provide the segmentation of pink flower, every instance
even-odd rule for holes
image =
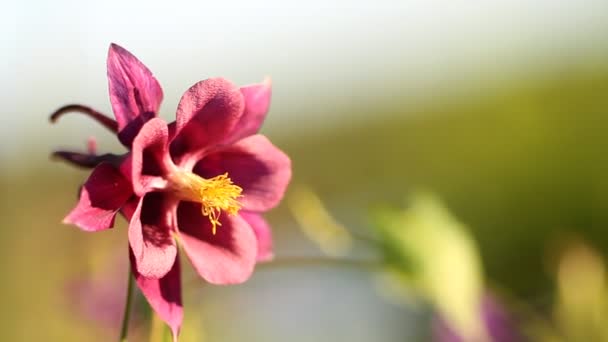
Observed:
[[[183,315],[181,296],[180,268],[176,244],[180,243],[198,274],[210,283],[217,284],[241,283],[249,278],[256,262],[272,257],[270,228],[260,214],[276,206],[282,198],[291,177],[290,159],[262,135],[257,134],[268,110],[271,92],[269,81],[239,88],[221,77],[198,82],[185,92],[178,105],[175,122],[168,124],[157,115],[163,95],[160,85],[147,68],[129,52],[112,43],[108,57],[108,73],[110,98],[116,121],[88,107],[77,105],[64,106],[51,116],[52,122],[68,111],[77,111],[90,116],[117,134],[120,142],[130,150],[124,155],[84,153],[60,151],[54,155],[77,165],[94,168],[81,190],[79,204],[65,217],[64,222],[74,224],[86,231],[98,231],[112,228],[117,212],[121,212],[129,221],[128,235],[133,274],[139,287],[152,307],[177,336]]]
[[[81,273],[67,280],[65,284],[65,297],[67,306],[73,311],[77,318],[85,320],[93,320],[97,323],[105,330],[115,331],[120,329],[121,319],[121,315],[124,308],[124,285],[126,282],[125,272],[128,268],[128,260],[125,258],[120,258],[116,255],[111,258],[115,263],[111,265],[106,265],[102,268],[91,270],[94,272]],[[137,311],[132,313],[132,321],[139,321],[141,318]]]
[[[508,342],[525,341],[517,323],[509,312],[506,311],[504,305],[488,291],[482,299],[481,306],[479,312],[481,322],[486,333],[488,342]],[[442,317],[439,315],[432,320],[432,327],[433,341],[440,342],[465,342],[468,340],[462,336],[458,330]]]

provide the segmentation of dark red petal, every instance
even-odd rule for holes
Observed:
[[[139,205],[141,198],[136,196],[132,196],[122,207],[120,211],[127,221],[128,222],[130,222],[135,211]]]
[[[242,283],[250,277],[256,261],[257,247],[256,238],[252,229],[246,221],[238,215],[232,216],[223,213],[219,221],[223,224],[218,227],[215,236],[212,232],[212,226],[208,218],[202,215],[200,204],[189,202],[180,202],[177,213],[180,241],[190,260],[199,275],[209,282],[215,284],[229,284]]]
[[[245,210],[260,212],[271,209],[279,203],[283,196],[291,177],[291,163],[289,157],[276,147],[265,137],[261,135],[255,135],[244,139],[231,146],[207,156],[196,165],[194,172],[205,178],[210,178],[227,172],[233,183],[243,188],[242,196],[239,200]]]
[[[159,279],[147,278],[141,275],[137,270],[133,253],[130,248],[131,270],[138,286],[144,296],[152,308],[164,322],[168,324],[171,329],[174,341],[177,341],[177,337],[183,320],[183,312],[181,288],[181,276],[179,259],[177,256],[169,272],[163,277]]]
[[[215,78],[202,81],[197,83],[185,92],[179,103],[176,116],[176,136],[172,142],[171,151],[173,157],[177,164],[182,163],[181,159],[185,153],[201,155],[218,144],[221,144],[239,121],[243,113],[244,107],[243,96],[238,88],[227,80],[220,78]]]
[[[152,119],[156,117],[156,113],[150,112],[146,112],[131,120],[118,134],[118,138],[121,143],[128,148],[130,147],[132,143],[134,138],[139,132],[145,123]]]
[[[129,183],[116,168],[106,163],[102,163],[94,169],[82,188],[79,201],[76,207],[64,218],[63,223],[74,224],[86,231],[97,231],[113,227],[114,221],[116,214],[132,195],[131,187]]]
[[[140,196],[152,189],[164,187],[165,182],[162,176],[174,167],[168,152],[168,128],[166,123],[160,118],[154,118],[145,124],[136,137],[133,142],[131,157],[131,169],[134,192]]]
[[[263,217],[259,213],[240,211],[239,213],[241,217],[247,221],[254,231],[257,241],[257,262],[263,262],[272,260],[274,256],[273,250],[272,233],[270,226]]]
[[[177,247],[174,239],[172,233],[175,229],[175,213],[177,202],[166,196],[162,193],[147,193],[140,201],[131,218],[128,231],[129,243],[133,252],[135,263],[139,273],[148,278],[160,278],[166,275],[170,270],[175,260],[177,252]]]
[[[118,125],[121,142],[128,146],[146,121],[157,115],[163,96],[162,88],[149,69],[127,50],[115,44],[111,44],[108,55],[107,64],[107,71],[109,83],[110,100]]]

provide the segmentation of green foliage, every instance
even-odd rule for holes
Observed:
[[[349,225],[366,220],[362,210],[380,201],[399,202],[412,188],[423,187],[435,190],[458,217],[469,225],[479,245],[485,268],[488,276],[525,297],[541,295],[551,288],[550,278],[544,268],[543,261],[547,242],[564,231],[575,231],[595,242],[601,251],[608,252],[608,177],[608,143],[605,133],[608,125],[608,66],[594,64],[564,66],[542,75],[532,72],[526,77],[516,76],[503,83],[490,82],[447,96],[441,93],[429,94],[429,101],[414,105],[398,99],[356,108],[357,113],[367,112],[383,119],[359,124],[349,122],[328,134],[319,133],[306,139],[295,139],[285,144],[296,166],[298,181],[312,185],[328,203],[343,203],[349,215],[339,219]],[[343,202],[346,193],[349,201]]]
[[[285,139],[277,145],[286,148],[293,161],[295,181],[311,185],[335,212],[337,219],[350,227],[365,220],[364,209],[379,201],[401,201],[403,194],[420,185],[436,190],[458,219],[466,222],[479,245],[487,276],[523,298],[547,298],[553,289],[554,282],[544,263],[547,242],[564,231],[574,231],[593,243],[600,253],[608,253],[608,159],[606,133],[608,126],[608,65],[599,66],[586,63],[557,70],[544,76],[515,77],[507,83],[498,84],[490,82],[450,97],[430,92],[424,105],[411,105],[393,88],[394,96],[386,101],[365,104],[353,100],[353,106],[345,109],[339,126]],[[2,225],[0,254],[6,262],[6,271],[0,287],[7,310],[1,319],[7,340],[85,340],[95,334],[103,341],[115,338],[115,331],[106,331],[67,307],[64,295],[65,279],[93,271],[89,260],[109,260],[100,251],[115,253],[113,246],[124,248],[125,235],[124,222],[117,220],[117,228],[92,238],[60,223],[61,217],[75,204],[77,187],[86,174],[46,160],[48,153],[56,143],[37,136],[37,149],[19,152],[22,159],[7,163],[0,176]],[[297,250],[297,236],[284,206],[269,215],[275,229],[275,246],[283,251]],[[400,239],[387,240],[384,236],[386,257],[405,274],[420,274],[423,269],[412,253],[399,248]],[[380,231],[393,216],[401,219],[402,213],[389,210],[378,216],[378,234],[395,234]],[[35,329],[29,329],[33,312],[42,318]],[[362,117],[381,118],[360,123],[352,122],[350,116]],[[310,108],[298,108],[294,115],[304,115],[317,107],[312,103]],[[542,299],[543,310],[552,307]],[[436,248],[435,256],[442,255],[443,250]],[[301,131],[296,128],[286,131],[290,134]],[[604,317],[598,324],[608,325]]]
[[[555,275],[555,286],[553,306],[547,316],[550,318],[549,329],[535,321],[525,325],[534,341],[548,342],[557,341],[579,342],[608,340],[608,283],[606,277],[606,267],[604,261],[597,251],[584,242],[576,241],[568,241],[568,246],[562,251],[557,264]]]
[[[425,298],[464,336],[476,338],[483,334],[483,328],[479,318],[479,311],[483,289],[482,272],[476,245],[464,226],[453,217],[433,195],[421,193],[415,196],[410,207],[404,211],[381,210],[376,216],[375,225],[388,264]]]

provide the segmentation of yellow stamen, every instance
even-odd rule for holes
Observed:
[[[219,219],[223,210],[230,215],[236,215],[241,208],[241,205],[237,199],[242,196],[242,188],[234,184],[227,173],[208,179],[203,178],[193,173],[182,172],[172,173],[169,179],[170,188],[182,199],[202,204],[202,215],[207,216],[212,224],[212,233],[216,233],[217,226],[221,226]]]

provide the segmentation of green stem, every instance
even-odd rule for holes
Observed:
[[[378,268],[382,265],[380,261],[353,259],[318,257],[282,257],[266,263],[261,263],[256,266],[261,269],[267,268],[299,266],[332,266],[330,267],[338,266],[338,267],[342,266],[365,269],[366,270],[372,270]]]
[[[124,309],[122,324],[120,336],[120,342],[126,342],[128,333],[129,322],[131,307],[132,298],[134,285],[134,277],[132,274],[131,269],[129,266],[128,277],[128,281],[127,290],[126,301]]]
[[[368,271],[373,271],[381,268],[383,264],[381,261],[354,259],[336,258],[320,257],[316,256],[310,257],[297,257],[280,257],[271,261],[256,264],[256,269],[261,270],[270,270],[274,268],[295,267],[346,267]],[[200,277],[191,278],[188,283],[199,287],[206,283],[201,281]]]

